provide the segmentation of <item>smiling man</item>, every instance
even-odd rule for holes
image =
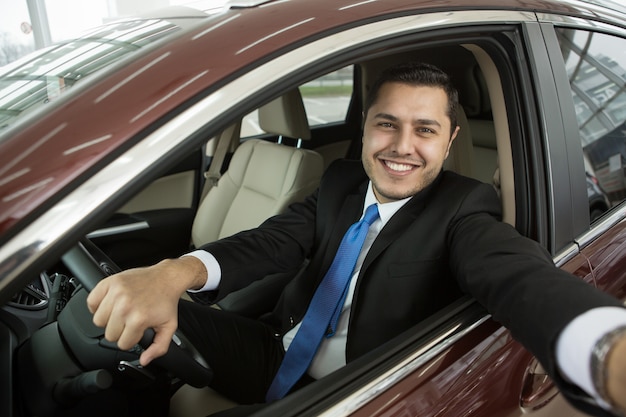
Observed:
[[[87,300],[97,325],[106,327],[105,337],[127,350],[138,342],[146,328],[154,328],[156,336],[152,345],[141,354],[142,365],[165,353],[177,325],[202,354],[216,374],[210,385],[239,403],[251,403],[277,400],[301,386],[324,376],[395,337],[446,306],[466,292],[476,298],[540,360],[567,396],[573,398],[580,392],[563,377],[555,349],[565,328],[575,319],[600,306],[619,316],[626,316],[620,302],[555,267],[549,254],[537,243],[520,235],[514,228],[500,221],[500,203],[493,187],[442,169],[459,129],[456,122],[457,94],[445,72],[425,64],[407,64],[388,69],[372,87],[365,109],[362,161],[337,161],[328,168],[316,193],[254,229],[214,242],[178,259],[165,261],[148,268],[125,271],[100,282]],[[306,265],[286,286],[275,309],[261,321],[246,318],[197,303],[178,302],[183,292],[191,290],[196,299],[209,303],[272,273],[298,271]],[[565,374],[590,393],[605,398],[602,387],[587,384],[587,376],[565,370]],[[564,297],[578,301],[564,306],[553,301]],[[589,352],[579,351],[575,342],[573,357],[589,357]],[[588,360],[583,359],[582,368],[587,370]],[[620,385],[615,392],[626,392]]]
[[[433,81],[433,85],[413,85],[400,82],[389,82],[373,88],[378,91],[368,104],[364,127],[362,159],[364,168],[373,185],[375,195],[381,204],[413,196],[433,182],[440,173],[454,139],[459,129],[456,122],[456,110],[449,106],[457,100],[455,91],[447,92]],[[452,94],[454,98],[450,101],[447,94]]]

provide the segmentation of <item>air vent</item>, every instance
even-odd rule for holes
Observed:
[[[40,276],[39,281],[32,283],[14,295],[8,305],[19,308],[29,310],[39,310],[45,308],[48,303],[48,295],[47,293],[48,285],[45,275]]]

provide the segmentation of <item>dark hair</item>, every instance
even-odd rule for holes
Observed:
[[[383,84],[391,82],[395,82],[407,84],[415,86],[429,86],[442,88],[446,93],[448,100],[448,105],[447,114],[451,122],[451,132],[453,132],[457,125],[457,119],[458,93],[447,74],[436,66],[430,64],[410,62],[390,67],[384,70],[372,86],[365,101],[364,114],[367,114],[370,108],[377,100],[379,91]]]

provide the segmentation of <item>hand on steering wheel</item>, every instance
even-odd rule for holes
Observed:
[[[94,322],[102,327],[106,324],[105,338],[116,341],[122,350],[130,349],[138,343],[145,350],[142,354],[142,364],[146,364],[154,359],[154,363],[160,366],[190,385],[197,387],[207,386],[212,377],[212,371],[196,350],[180,332],[175,332],[177,310],[169,311],[165,305],[149,294],[142,290],[140,277],[135,277],[137,283],[133,283],[133,274],[139,274],[138,270],[124,272],[120,276],[112,278],[114,281],[99,283],[105,278],[120,271],[119,267],[91,241],[85,239],[65,254],[63,260],[87,291],[97,290],[89,296],[91,310],[95,311]],[[157,319],[149,323],[136,318],[138,313],[129,314],[140,295],[144,295],[144,303]],[[173,320],[159,328],[156,323],[165,322],[167,316],[173,316]],[[168,295],[178,297],[172,285]],[[116,289],[112,291],[108,284],[115,284]],[[156,326],[157,332],[149,326]],[[177,301],[173,301],[175,310]],[[125,297],[125,300],[119,300],[120,297]]]

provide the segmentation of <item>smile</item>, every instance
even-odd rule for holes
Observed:
[[[383,161],[384,165],[390,169],[390,170],[398,172],[405,172],[413,170],[415,167],[415,165],[399,163],[394,162],[384,160],[386,161]]]

